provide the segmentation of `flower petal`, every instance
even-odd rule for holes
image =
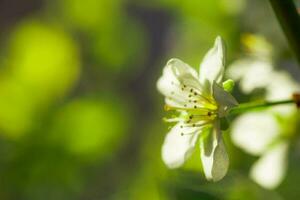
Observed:
[[[193,151],[199,135],[199,132],[202,130],[199,128],[194,128],[190,127],[188,128],[182,128],[181,125],[183,124],[179,123],[173,127],[167,135],[165,139],[164,143],[162,147],[162,158],[165,164],[170,168],[177,168],[184,164],[184,163],[189,157]],[[184,133],[184,135],[181,134]]]
[[[291,76],[291,75],[286,72],[279,72],[275,71],[275,72],[269,74],[269,79],[273,80],[277,80],[275,81],[270,81],[269,85],[266,86],[266,99],[272,101],[287,99],[291,97],[291,94],[300,92],[300,86]],[[290,116],[294,111],[295,113],[297,109],[295,106],[291,105],[279,105],[281,106],[276,106],[272,108],[272,111],[286,117]],[[292,72],[295,76],[295,77],[299,75],[299,71],[296,70]]]
[[[215,122],[215,123],[214,127],[208,130],[205,134],[201,135],[200,140],[200,147],[202,164],[204,172],[205,175],[208,180],[217,181],[221,180],[226,174],[228,169],[229,164],[229,160],[223,140],[221,134],[219,122]]]
[[[205,56],[200,66],[199,78],[201,83],[206,89],[211,90],[211,86],[215,80],[218,84],[221,84],[224,72],[225,58],[225,47],[223,42],[220,36],[218,36],[215,41],[214,46],[213,48],[209,50],[207,54]]]
[[[179,59],[175,58],[173,58],[168,61],[167,66],[170,66],[172,69],[175,75],[178,76],[186,74],[189,74],[193,76],[193,77],[197,77],[197,73],[195,69],[191,67],[190,66]]]
[[[191,88],[199,92],[202,90],[199,81],[197,77],[197,72],[187,64],[178,59],[173,58],[168,62],[163,71],[163,76],[157,81],[157,87],[160,92],[167,97],[166,102],[168,105],[176,107],[187,107],[193,105],[189,105],[189,94]]]
[[[236,61],[230,65],[226,71],[227,75],[236,81],[240,80],[239,86],[242,91],[246,94],[250,94],[255,89],[259,88],[263,88],[269,85],[269,84],[272,79],[270,79],[270,75],[272,74],[272,67],[273,69],[272,63],[268,60],[264,60],[249,58],[245,58],[247,59],[241,59]]]
[[[229,93],[227,92],[215,82],[213,82],[213,94],[214,98],[219,106],[218,110],[219,114],[219,117],[224,117],[230,109],[238,105],[238,103],[234,97]]]
[[[277,144],[258,160],[253,166],[250,173],[251,178],[259,184],[264,187],[269,189],[273,189],[277,187],[282,181],[285,175],[287,166],[287,159],[288,143],[285,141]]]
[[[234,144],[241,148],[248,153],[255,155],[259,155],[265,152],[266,150],[271,144],[280,134],[280,130],[277,122],[273,114],[269,112],[265,111],[266,112],[250,112],[239,116],[233,123],[231,127],[231,137]]]

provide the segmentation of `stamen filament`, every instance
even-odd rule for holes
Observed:
[[[164,118],[162,119],[166,122],[170,122],[170,123],[174,122],[178,122],[183,120],[180,118]]]
[[[202,95],[201,94],[201,90],[198,88],[192,85],[180,82],[180,84],[175,84],[177,83],[172,82],[172,85],[174,85],[180,88],[181,88],[182,91],[186,90],[184,89],[189,89],[188,91],[193,94],[192,96],[190,93],[189,97],[196,96],[201,98],[205,100],[207,102],[205,103],[214,104],[214,102],[213,102],[209,99]]]
[[[203,129],[198,129],[191,132],[186,133],[182,132],[181,131],[181,136],[191,135],[199,133],[200,131],[207,127],[211,126],[211,124],[207,124],[203,126],[202,125]]]
[[[209,109],[203,106],[199,107],[200,106],[196,106],[196,109],[195,107],[191,108],[185,107],[180,107],[172,106],[165,104],[164,109],[167,111],[174,110],[178,110],[187,111],[192,110],[207,111],[211,111],[211,109]]]
[[[207,121],[206,122],[199,124],[200,123],[195,123],[191,124],[181,125],[181,128],[192,127],[201,127],[211,123],[212,122]]]

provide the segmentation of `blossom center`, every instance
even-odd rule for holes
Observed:
[[[212,125],[212,123],[218,115],[218,106],[216,102],[213,97],[208,95],[204,95],[200,88],[194,86],[190,84],[181,84],[176,87],[180,86],[180,90],[175,90],[170,93],[169,99],[178,102],[180,106],[176,107],[176,106],[165,105],[165,110],[169,111],[172,110],[178,111],[180,113],[178,117],[174,117],[170,119],[165,119],[165,121],[170,122],[180,122],[181,135],[193,134],[199,131],[199,128],[203,128]],[[173,82],[170,84],[175,85],[175,83]]]

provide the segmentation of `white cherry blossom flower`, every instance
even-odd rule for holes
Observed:
[[[226,116],[229,110],[238,104],[232,95],[223,89],[222,84],[225,60],[225,48],[221,38],[217,36],[213,48],[209,50],[200,66],[199,74],[187,64],[178,59],[171,59],[163,69],[163,73],[157,84],[158,89],[165,97],[165,110],[174,110],[178,112],[178,116],[166,119],[166,121],[176,123],[167,135],[162,148],[162,158],[165,164],[170,168],[177,168],[183,165],[185,161],[189,158],[199,140],[203,170],[205,175],[208,180],[217,181],[223,178],[227,171],[229,163],[228,157],[222,137],[220,126],[220,119]]]
[[[287,171],[288,159],[288,150],[291,138],[286,137],[283,124],[288,124],[288,126],[296,126],[295,122],[290,120],[298,110],[294,105],[282,105],[259,111],[245,113],[236,118],[231,127],[231,137],[234,144],[248,153],[260,157],[253,164],[250,170],[250,178],[263,187],[269,189],[273,189],[279,186],[284,179]],[[265,57],[249,56],[236,61],[230,65],[227,71],[228,76],[239,82],[241,91],[246,94],[250,94],[256,89],[262,88],[265,89],[265,99],[271,101],[289,99],[294,92],[299,92],[300,85],[286,72],[282,71],[275,71],[272,62],[271,55],[272,46],[268,43],[263,38],[255,36],[251,36],[251,41],[256,41],[254,44],[248,43],[254,51],[252,54],[258,55],[265,50]],[[277,120],[280,115],[280,122]],[[297,74],[300,72],[296,70]]]
[[[253,155],[260,156],[258,160],[254,163],[250,170],[250,177],[257,183],[265,188],[272,189],[276,188],[280,184],[284,178],[286,173],[288,158],[287,160],[288,152],[289,140],[285,139],[280,139],[281,133],[280,127],[272,110],[267,110],[269,111],[251,112],[247,113],[240,116],[233,122],[232,127],[232,134],[231,134],[233,143],[244,150],[248,153]],[[244,130],[242,134],[240,132],[242,128]]]

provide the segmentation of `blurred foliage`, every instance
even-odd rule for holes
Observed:
[[[75,101],[69,103],[59,111],[54,121],[53,138],[56,143],[61,143],[67,150],[76,155],[83,156],[83,158],[92,157],[105,157],[111,155],[116,147],[123,139],[128,130],[131,118],[131,111],[116,97],[103,97],[101,98],[86,98],[74,100]]]
[[[78,77],[79,73],[79,57],[78,50],[75,43],[68,35],[58,28],[50,24],[48,25],[36,20],[26,20],[12,31],[8,44],[6,58],[2,70],[1,77],[0,108],[2,111],[0,115],[0,126],[4,134],[8,134],[13,137],[17,137],[25,133],[30,127],[34,126],[38,116],[51,104],[59,98],[65,96],[68,91],[72,86]]]
[[[249,169],[258,158],[247,154],[232,144],[229,131],[224,133],[231,163],[228,175],[219,183],[206,182],[201,171],[199,152],[195,152],[192,159],[182,168],[177,170],[168,170],[161,161],[160,150],[167,128],[162,122],[163,112],[163,98],[158,96],[155,86],[163,66],[170,57],[177,57],[198,68],[199,63],[217,35],[221,35],[226,41],[228,53],[228,63],[244,56],[248,56],[253,47],[260,50],[260,55],[267,57],[268,47],[254,44],[248,33],[260,34],[266,37],[272,44],[274,51],[270,59],[276,70],[280,69],[295,76],[295,64],[280,30],[269,6],[266,1],[232,0],[193,1],[163,0],[148,1],[142,0],[85,0],[27,1],[27,7],[18,0],[14,0],[0,7],[0,12],[4,13],[8,12],[15,20],[4,19],[0,21],[1,30],[0,69],[0,199],[11,200],[21,200],[113,199],[147,200],[238,199],[297,199],[300,194],[296,186],[300,179],[299,166],[300,147],[297,135],[299,128],[296,116],[289,119],[293,126],[279,120],[284,130],[284,134],[293,136],[289,158],[289,169],[283,182],[276,190],[267,190],[254,183],[248,176]],[[263,91],[255,92],[250,95],[241,91],[238,85],[232,90],[239,101],[262,98]],[[25,11],[18,13],[18,5]],[[240,46],[241,42],[249,46]]]
[[[61,1],[57,1],[58,5],[52,6],[59,11],[58,15],[61,19],[65,26],[84,35],[84,39],[86,42],[89,61],[87,62],[94,62],[96,66],[106,70],[106,73],[113,72],[115,73],[120,72],[126,73],[127,69],[135,66],[139,63],[143,61],[146,43],[144,31],[138,21],[130,16],[126,12],[125,3],[121,0],[102,1],[92,0],[88,0],[83,4],[78,0],[65,0]]]

